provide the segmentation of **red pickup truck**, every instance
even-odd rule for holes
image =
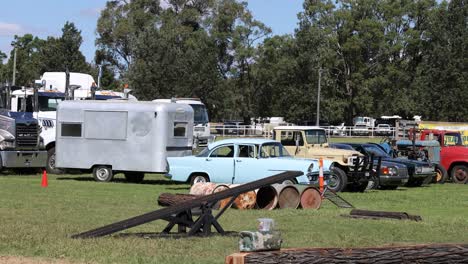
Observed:
[[[441,164],[447,171],[449,176],[453,182],[458,183],[468,183],[468,147],[463,145],[462,138],[460,132],[454,131],[442,130],[430,129],[420,130],[420,139],[425,140],[430,139],[430,135],[432,134],[432,139],[439,141],[441,148]]]

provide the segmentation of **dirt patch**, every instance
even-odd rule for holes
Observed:
[[[13,256],[0,256],[0,263],[5,264],[77,264],[77,262],[72,262],[67,260],[57,259],[34,258],[29,257]]]

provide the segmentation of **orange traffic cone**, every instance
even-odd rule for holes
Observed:
[[[44,187],[48,187],[48,183],[47,174],[46,170],[43,170],[42,181],[41,186]]]

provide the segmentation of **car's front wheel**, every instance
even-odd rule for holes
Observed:
[[[333,191],[336,192],[341,192],[346,187],[347,183],[347,177],[345,172],[341,169],[337,167],[332,167],[331,172],[327,185],[328,189]]]
[[[190,181],[190,185],[193,185],[197,183],[205,183],[210,181],[208,177],[208,176],[201,174],[195,174],[191,176]]]

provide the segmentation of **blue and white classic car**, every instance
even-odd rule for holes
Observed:
[[[319,162],[315,159],[300,159],[290,156],[282,144],[276,141],[265,139],[244,138],[240,139],[228,139],[217,141],[211,144],[196,156],[176,157],[169,157],[168,159],[170,170],[168,177],[174,181],[189,182],[193,185],[194,183],[201,182],[232,183],[245,183],[274,175],[289,170],[301,171],[305,174],[296,178],[294,183],[305,184],[314,184],[318,182],[319,168]],[[324,178],[327,179],[330,173],[330,161],[324,159],[323,164]]]

